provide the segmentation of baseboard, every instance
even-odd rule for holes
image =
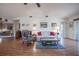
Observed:
[[[78,41],[72,38],[66,37],[65,37],[65,39],[73,40],[74,41]]]

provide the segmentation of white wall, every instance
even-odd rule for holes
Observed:
[[[73,16],[72,16],[67,19],[66,18],[65,24],[66,22],[65,26],[66,24],[66,36],[64,36],[75,40],[75,36],[74,31],[75,33],[74,26],[74,21],[73,20],[77,18],[79,18],[79,15],[75,15]],[[69,25],[72,21],[73,23],[73,27],[70,28]]]
[[[21,28],[20,26],[21,30],[29,29],[27,30],[32,30],[33,32],[33,24],[36,24],[36,31],[52,31],[53,30],[51,26],[51,23],[57,23],[59,27],[62,21],[62,19],[59,19],[51,17],[45,18],[45,16],[41,17],[35,17],[29,18],[29,16],[24,16],[26,17],[20,17]],[[40,28],[40,22],[48,22],[48,27],[46,28]],[[22,24],[31,24],[28,26],[22,26]]]

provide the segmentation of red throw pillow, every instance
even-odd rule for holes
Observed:
[[[41,32],[36,33],[39,35],[37,36],[41,36]]]
[[[54,32],[50,32],[50,35],[55,36],[57,34]]]

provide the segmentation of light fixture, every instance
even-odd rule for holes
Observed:
[[[33,30],[36,30],[36,27],[33,27]]]

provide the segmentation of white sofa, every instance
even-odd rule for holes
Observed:
[[[55,35],[50,35],[51,31],[40,31],[38,32],[37,33],[37,41],[40,41],[42,39],[46,39],[50,40],[48,39],[57,40],[58,38],[57,32],[56,34],[54,31]],[[39,35],[40,34],[42,35]]]

